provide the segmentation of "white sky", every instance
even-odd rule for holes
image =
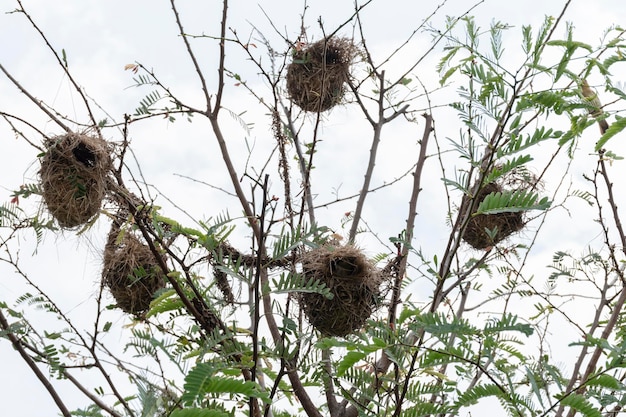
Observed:
[[[25,0],[26,7],[57,49],[65,49],[73,75],[89,94],[119,122],[125,113],[132,113],[148,90],[128,89],[132,76],[123,65],[137,61],[153,69],[185,101],[201,104],[202,97],[194,73],[177,33],[168,2],[148,0],[121,1],[69,0],[52,2],[45,0]],[[154,120],[132,126],[133,147],[147,181],[199,219],[214,216],[229,206],[233,215],[238,214],[237,203],[233,198],[173,175],[178,173],[231,190],[215,142],[205,121],[186,122],[181,118],[175,124]],[[33,236],[25,235],[20,255],[25,270],[82,328],[89,329],[99,277],[102,244],[107,225],[99,226],[79,238],[68,232],[58,236],[49,235],[33,256]],[[0,15],[0,62],[32,93],[70,117],[86,121],[78,97],[24,16],[4,13]],[[322,131],[325,137],[318,152],[313,186],[320,202],[331,200],[335,188],[343,196],[359,191],[371,135],[361,115],[352,108],[338,108],[329,114]],[[0,399],[4,416],[27,417],[57,415],[53,402],[4,339],[0,345]],[[370,48],[381,57],[394,48],[434,9],[436,2],[390,1],[375,0],[364,14]],[[558,211],[542,232],[549,237],[538,246],[534,267],[542,271],[556,249],[572,249],[574,253],[590,244],[600,244],[591,220],[595,211],[575,202],[572,218]],[[230,2],[231,25],[245,39],[252,24],[277,43],[261,10],[271,16],[276,26],[293,39],[299,34],[301,6],[298,2],[270,0],[257,2]],[[546,14],[558,14],[564,2],[552,0],[518,3],[490,0],[478,6],[474,12],[480,25],[486,27],[493,18],[517,26],[505,38],[506,49],[512,53],[519,49],[521,24],[531,24],[536,28]],[[0,202],[8,202],[12,190],[37,178],[36,151],[22,141],[16,140],[4,121],[0,125]],[[421,124],[416,130],[398,122],[386,127],[373,185],[390,181],[411,167],[417,154],[416,140],[421,136]],[[448,234],[440,197],[440,174],[434,165],[427,170],[415,239],[429,255],[440,254]],[[573,1],[565,19],[575,23],[577,38],[595,45],[607,26],[626,23],[626,2],[614,0],[594,2]],[[409,195],[410,180],[371,196],[363,217],[385,242],[402,229]],[[229,79],[225,105],[237,113],[246,110],[245,121],[256,123],[248,138],[262,154],[267,154],[273,145],[265,113]],[[61,131],[21,94],[5,77],[0,75],[0,110],[24,117],[51,135]],[[311,2],[307,16],[308,34],[319,40],[317,17],[321,15],[326,28],[331,30],[351,13],[352,1],[345,0]],[[216,35],[219,27],[219,8],[180,1],[181,16],[188,33]],[[0,264],[0,300],[10,302],[27,290],[11,269]],[[235,158],[240,171],[245,163],[245,132],[224,113],[222,117],[232,149],[240,149]],[[214,42],[201,39],[194,44],[207,75],[215,76],[217,66]],[[342,214],[353,209],[353,201],[318,211],[321,220],[333,228],[339,228]],[[440,140],[458,135],[458,125],[445,110],[434,113]],[[255,74],[237,51],[229,51],[227,66],[254,81]],[[410,63],[429,47],[429,36],[423,33],[396,65]],[[457,15],[468,9],[470,2],[457,0],[448,2],[431,23],[440,25],[445,15]],[[440,55],[435,53],[418,68],[418,76],[428,84],[436,83],[435,64]],[[592,158],[575,163],[570,179],[580,185],[581,172],[590,173],[595,163]],[[113,316],[119,328],[108,339],[121,341],[127,319]],[[363,239],[364,249],[371,255],[386,250],[371,239]],[[0,3],[1,13],[18,7],[10,0]],[[113,141],[121,137],[112,128],[104,133]],[[616,195],[625,196],[625,184],[616,183]],[[73,408],[87,403],[80,397],[69,405]],[[623,145],[612,145],[618,155],[626,153]],[[616,79],[626,83],[622,65]],[[173,211],[166,213],[185,221],[183,214]],[[63,383],[59,384],[62,393],[74,392]],[[413,301],[429,295],[415,293]],[[612,169],[623,172],[623,163]],[[156,201],[169,208],[167,201],[161,199]]]

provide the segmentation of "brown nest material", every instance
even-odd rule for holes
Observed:
[[[47,149],[41,160],[41,167],[39,173],[41,183],[43,190],[43,199],[50,213],[54,216],[61,227],[72,228],[87,223],[99,210],[106,193],[106,179],[112,165],[110,154],[110,149],[106,141],[98,137],[74,133],[68,133],[46,141]]]
[[[324,283],[332,295],[331,300],[320,293],[301,293],[300,298],[300,303],[311,325],[319,331],[323,336],[344,336],[361,328],[377,307],[381,298],[380,287],[382,280],[381,274],[367,259],[360,250],[352,246],[340,246],[326,245],[318,248],[304,254],[301,259],[304,276],[307,282],[311,279]]]
[[[294,51],[292,61],[289,65],[287,71],[287,90],[292,101],[302,109],[311,112],[323,112],[340,103],[345,93],[344,85],[349,79],[351,64],[357,53],[357,48],[349,38],[333,38],[324,39]]]
[[[109,240],[104,250],[103,282],[109,289],[115,300],[118,307],[127,313],[138,315],[148,310],[156,292],[165,287],[165,277],[149,247],[143,243],[129,231],[124,231],[120,233],[118,228],[114,226],[109,235]]]
[[[503,212],[492,214],[480,214],[472,216],[463,235],[463,240],[476,249],[485,249],[497,244],[512,234],[522,229],[525,224],[523,216],[521,212]],[[483,201],[487,195],[503,191],[503,187],[496,183],[489,183],[481,188],[477,194],[476,198],[479,203]],[[492,232],[488,234],[487,230]]]

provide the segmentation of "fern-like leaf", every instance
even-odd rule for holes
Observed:
[[[337,367],[337,376],[341,377],[345,374],[347,370],[352,368],[355,364],[364,359],[367,355],[367,353],[360,351],[350,351],[352,352],[347,352],[339,363]]]
[[[603,148],[603,146],[607,143],[609,139],[621,132],[626,128],[626,117],[619,117],[612,123],[611,123],[609,127],[600,138],[596,144],[595,148],[596,152]]]
[[[150,310],[146,314],[146,318],[148,318],[160,314],[171,311],[175,311],[183,308],[184,304],[181,299],[177,295],[175,289],[170,289],[164,291],[150,303]]]
[[[423,416],[444,415],[448,415],[452,409],[451,407],[444,404],[438,404],[431,402],[421,402],[416,405],[402,410],[401,416],[406,417],[419,417]]]
[[[173,411],[170,415],[172,417],[230,417],[232,414],[219,410],[214,410],[202,408],[187,408],[183,409],[178,409]]]
[[[265,402],[270,402],[268,394],[256,383],[249,381],[243,381],[228,377],[219,376],[215,374],[215,369],[211,364],[205,363],[199,363],[196,367],[189,372],[185,379],[184,388],[185,391],[181,398],[182,402],[187,405],[191,405],[203,398],[207,394],[239,394],[248,397],[255,397],[260,399]]]
[[[605,388],[610,390],[619,391],[624,390],[624,384],[614,377],[610,375],[606,374],[600,374],[588,380],[585,385],[589,386],[593,386]]]
[[[288,293],[292,292],[313,293],[317,293],[331,299],[333,295],[325,284],[313,278],[307,280],[304,275],[296,273],[281,273],[279,280],[274,279],[273,284],[274,288],[272,292],[277,293]]]
[[[539,198],[538,194],[525,190],[516,190],[514,191],[508,191],[491,193],[484,198],[477,210],[476,214],[495,214],[507,212],[516,212],[532,210],[544,210],[550,207],[551,203],[547,197]]]
[[[520,332],[527,336],[531,336],[534,332],[532,327],[528,324],[524,323],[517,323],[517,316],[508,313],[503,315],[500,319],[493,319],[488,321],[484,328],[483,332],[486,334],[493,333],[497,333],[505,331],[515,331]]]
[[[151,107],[162,98],[158,90],[154,90],[146,96],[140,101],[140,106],[135,109],[135,116],[147,115],[151,114],[152,110]]]
[[[533,158],[529,155],[523,155],[508,161],[494,168],[486,178],[484,182],[487,183],[491,183],[516,169],[533,160]]]
[[[465,407],[477,404],[479,400],[488,397],[496,397],[500,398],[506,395],[501,388],[494,384],[479,384],[465,391],[459,395],[455,402],[455,408]]]
[[[561,404],[579,412],[583,415],[587,417],[602,417],[602,413],[589,402],[583,395],[572,393],[560,399]]]

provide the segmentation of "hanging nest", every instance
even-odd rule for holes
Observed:
[[[287,68],[287,90],[292,101],[302,109],[311,112],[323,112],[340,103],[345,93],[344,83],[348,82],[350,66],[357,53],[357,48],[349,38],[333,38],[324,39],[294,51],[292,61]]]
[[[108,287],[116,302],[117,306],[125,312],[130,314],[139,315],[148,310],[156,292],[165,287],[166,279],[153,254],[148,246],[142,242],[129,231],[119,232],[119,228],[113,225],[104,253],[104,261],[102,277],[104,285]]]
[[[381,274],[367,259],[360,250],[352,246],[340,246],[326,245],[318,248],[304,254],[301,259],[303,276],[307,282],[311,279],[324,283],[328,288],[333,297],[329,299],[318,293],[302,293],[299,297],[300,303],[311,325],[319,331],[323,336],[344,336],[361,328],[372,313],[378,306],[381,296],[380,287],[382,280]]]
[[[41,160],[41,167],[39,173],[44,201],[49,211],[55,218],[60,226],[64,228],[73,228],[86,223],[99,211],[106,192],[106,182],[107,176],[112,166],[110,155],[110,149],[106,141],[98,137],[74,133],[68,133],[46,141],[45,145],[47,149]]]
[[[506,212],[491,214],[481,214],[472,216],[463,235],[463,240],[476,249],[485,249],[495,245],[502,241],[511,235],[521,230],[526,224],[523,213],[519,212]],[[521,167],[506,174],[496,182],[486,184],[479,190],[476,196],[476,200],[480,203],[484,200],[486,196],[492,193],[522,190],[530,190],[538,187],[537,178],[526,170]],[[464,196],[464,204],[469,204],[468,197]],[[491,231],[492,236],[487,231]]]

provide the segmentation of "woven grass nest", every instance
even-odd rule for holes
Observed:
[[[110,155],[110,147],[102,138],[75,133],[68,133],[46,141],[45,145],[47,149],[41,160],[39,175],[43,191],[43,199],[49,211],[57,221],[62,228],[73,228],[86,223],[98,212],[106,193],[106,182],[107,176],[112,166]]]
[[[526,223],[523,213],[519,212],[506,212],[491,214],[481,214],[472,216],[464,233],[463,240],[476,249],[485,249],[495,245],[502,241],[511,235],[523,229]],[[519,169],[512,171],[503,176],[499,181],[486,184],[479,191],[476,196],[476,200],[480,203],[491,193],[521,190],[529,190],[538,186],[536,177],[524,169]],[[494,237],[489,235],[485,230],[495,231]],[[463,198],[467,199],[467,195]]]
[[[332,37],[319,41],[294,51],[292,61],[287,68],[287,90],[292,101],[302,109],[309,112],[323,112],[340,103],[345,93],[344,83],[348,82],[350,67],[357,53],[357,48],[349,38]]]
[[[318,293],[302,293],[299,300],[310,324],[325,336],[344,336],[360,329],[378,306],[380,298],[380,288],[382,281],[382,277],[378,270],[368,260],[361,251],[353,246],[338,246],[328,245],[322,246],[304,254],[301,258],[303,273],[307,281],[312,278],[324,283],[329,289],[333,296],[331,300]]]
[[[156,292],[165,287],[165,277],[161,269],[157,264],[154,256],[149,247],[129,231],[119,232],[119,228],[113,227],[109,235],[109,239],[104,252],[104,261],[102,277],[104,283],[108,288],[116,301],[117,307],[130,314],[139,315],[148,310]]]

